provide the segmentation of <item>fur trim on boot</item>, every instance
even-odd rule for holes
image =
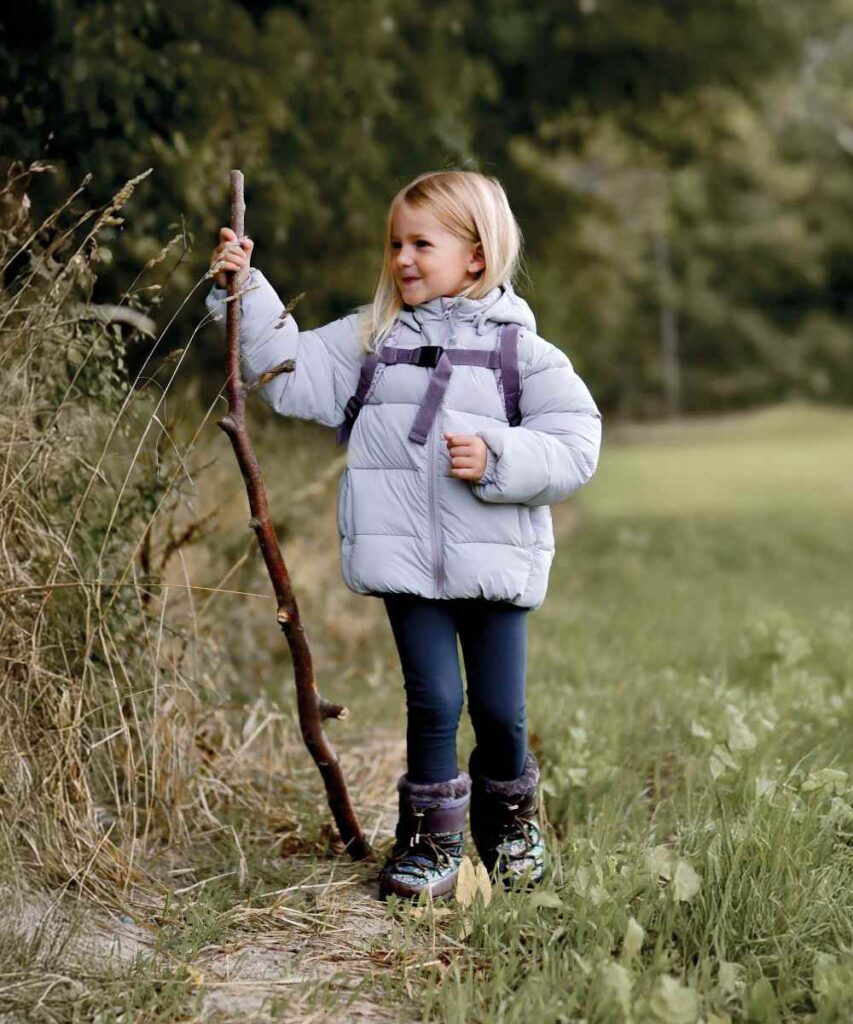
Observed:
[[[435,783],[418,783],[409,781],[407,773],[399,777],[397,784],[398,793],[405,791],[413,800],[431,802],[438,799],[452,799],[469,795],[471,788],[471,778],[468,773],[462,772],[455,778],[447,781]]]
[[[476,772],[477,755],[476,748],[472,752],[469,767],[473,779],[476,773],[477,784],[486,794],[514,800],[535,791],[540,779],[540,772],[537,760],[534,754],[529,750],[526,755],[524,768],[521,775],[514,779],[506,780],[495,780]]]

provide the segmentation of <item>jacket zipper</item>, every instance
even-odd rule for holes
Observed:
[[[437,414],[432,426],[432,437],[429,438],[430,450],[429,484],[430,496],[430,517],[433,551],[433,569],[436,580],[436,597],[442,597],[444,590],[444,557],[440,519],[440,507],[438,489],[438,445],[440,441],[439,418]]]
[[[433,570],[436,582],[436,597],[443,596],[445,589],[445,566],[440,517],[440,507],[438,485],[439,450],[441,442],[441,409],[439,409],[431,428],[431,434],[428,441],[430,448],[428,488],[429,487],[430,518]],[[422,331],[428,342],[432,343],[422,324]],[[451,336],[450,325],[448,322],[447,343]]]

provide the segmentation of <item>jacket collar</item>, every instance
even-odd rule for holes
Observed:
[[[509,281],[494,288],[481,298],[439,296],[414,306],[403,306],[398,316],[399,321],[419,333],[424,333],[424,325],[428,332],[431,327],[444,321],[457,325],[464,323],[471,323],[478,334],[484,334],[494,323],[515,323],[536,332],[535,317],[526,301],[515,293]]]

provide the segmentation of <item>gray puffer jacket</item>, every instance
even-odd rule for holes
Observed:
[[[402,348],[423,346],[494,349],[502,322],[522,325],[518,346],[521,424],[509,427],[495,369],[457,364],[425,445],[407,439],[433,370],[418,365],[380,363],[348,443],[348,463],[338,488],[338,520],[343,578],[356,593],[406,592],[432,598],[486,598],[532,609],[543,603],[555,549],[549,504],[565,499],[590,479],[596,469],[601,435],[600,415],[587,389],[563,352],[537,335],[530,307],[506,283],[479,300],[439,297],[401,311],[395,345]],[[282,322],[283,303],[262,273],[254,267],[242,303],[241,351],[245,380],[254,380],[286,359],[295,358],[295,372],[281,374],[259,391],[276,412],[336,427],[343,421],[345,405],[356,389],[363,359],[356,312],[314,330],[300,331],[291,315]],[[475,483],[452,477],[444,432],[479,435],[488,447],[488,462],[482,481]],[[224,290],[212,288],[206,300],[210,312],[224,312]]]

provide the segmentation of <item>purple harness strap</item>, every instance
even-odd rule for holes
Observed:
[[[337,430],[337,443],[342,444],[348,440],[353,426],[371,386],[379,361],[389,365],[407,364],[433,368],[425,396],[421,403],[408,437],[413,443],[425,444],[436,415],[445,395],[454,365],[469,365],[497,369],[500,375],[505,410],[510,426],[518,426],[521,420],[519,405],[520,393],[520,377],[518,367],[518,343],[520,328],[515,324],[500,325],[498,345],[494,350],[470,349],[445,349],[441,346],[422,346],[414,348],[383,346],[379,353],[367,356],[362,366],[356,392],[347,403],[344,421]]]

